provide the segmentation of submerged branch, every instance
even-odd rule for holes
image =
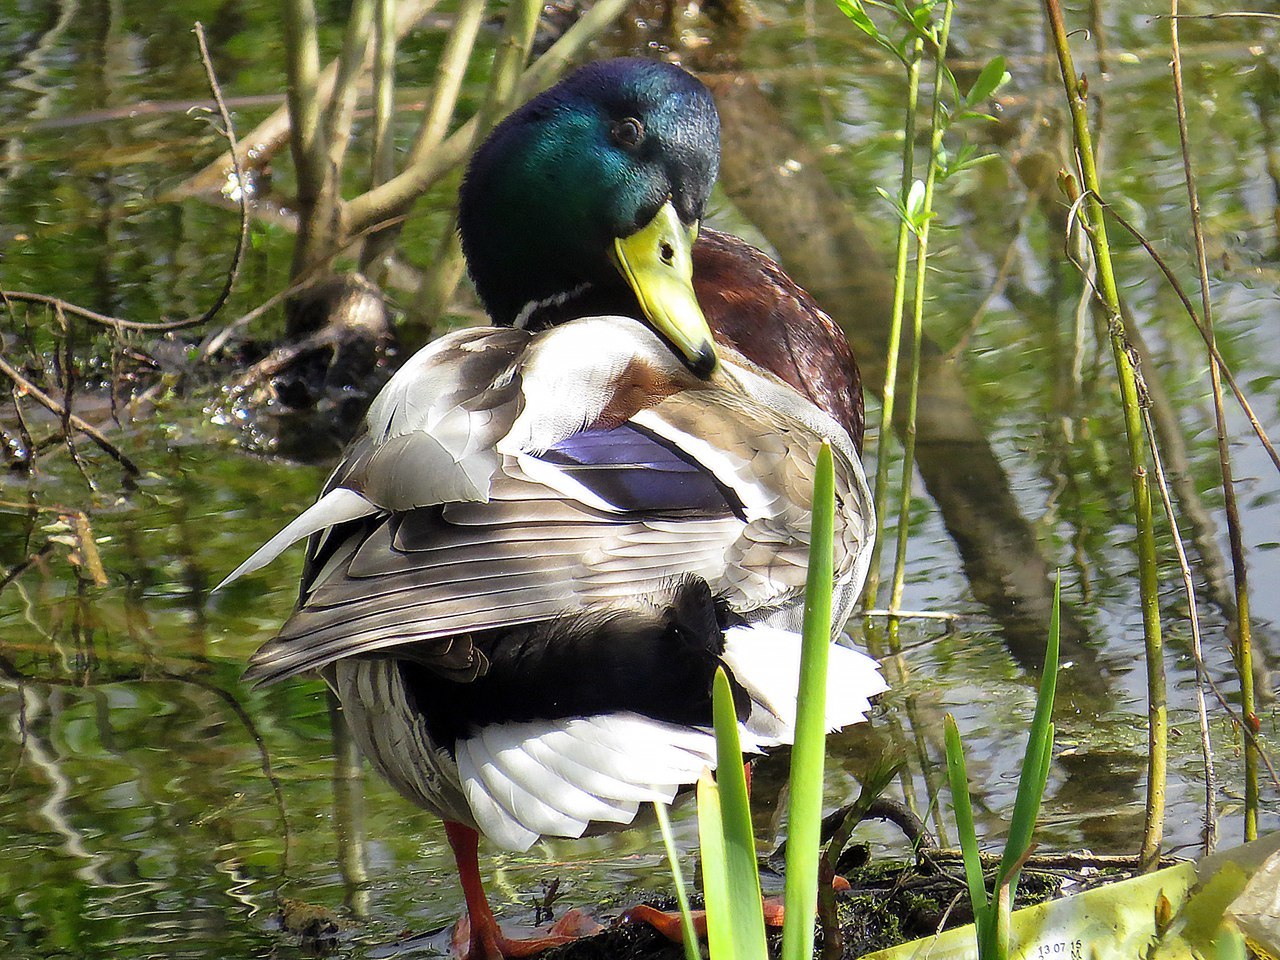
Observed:
[[[102,433],[99,429],[68,410],[25,378],[20,372],[10,365],[0,355],[0,373],[10,379],[17,389],[33,398],[48,410],[91,439],[105,452],[114,459],[131,475],[138,476],[140,471],[136,464]]]

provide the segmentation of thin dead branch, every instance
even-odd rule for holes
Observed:
[[[238,164],[245,168],[260,168],[268,163],[289,140],[290,126],[287,106],[283,105],[241,139],[242,147],[234,154]],[[176,194],[186,196],[217,191],[226,183],[228,170],[220,157],[211,162],[176,189]],[[404,37],[435,7],[437,0],[415,0],[398,4],[394,25],[394,32],[397,39]],[[336,58],[326,66],[317,79],[315,93],[320,103],[327,103],[333,92],[338,66]],[[237,178],[242,189],[245,184]]]
[[[412,164],[395,177],[348,202],[345,212],[345,227],[352,231],[364,229],[374,222],[398,213],[467,157],[476,136],[484,130],[480,118],[472,117],[418,163]],[[599,0],[544,54],[525,70],[518,83],[518,97],[525,97],[541,90],[558,76],[564,65],[573,59],[584,46],[625,12],[631,0]]]
[[[140,471],[136,464],[113,443],[96,427],[69,411],[29,381],[17,370],[0,357],[0,373],[10,379],[17,390],[34,399],[52,413],[61,418],[72,427],[88,436],[105,452],[113,458],[132,476],[138,476]]]
[[[1253,676],[1252,637],[1247,579],[1248,570],[1244,552],[1241,523],[1235,490],[1221,383],[1220,364],[1216,357],[1212,304],[1200,204],[1191,155],[1183,82],[1178,23],[1178,0],[1171,0],[1171,67],[1184,173],[1192,224],[1203,315],[1203,333],[1212,353],[1210,371],[1216,430],[1216,438],[1232,562],[1236,607],[1235,661],[1241,688],[1241,709],[1249,725],[1256,720]],[[1256,840],[1259,802],[1257,756],[1246,742],[1244,759],[1245,789],[1244,840]]]
[[[1216,363],[1252,428],[1277,470],[1280,471],[1280,458],[1267,433],[1254,412],[1252,406],[1239,386],[1230,368],[1178,280],[1163,258],[1145,236],[1103,199],[1097,199],[1104,211],[1132,236],[1146,251],[1168,281],[1189,315],[1209,350],[1212,360]]]
[[[1196,675],[1195,695],[1200,743],[1205,774],[1205,802],[1203,826],[1203,851],[1205,855],[1212,853],[1216,845],[1218,833],[1215,803],[1216,779],[1204,691],[1206,678],[1203,662],[1201,628],[1194,580],[1180,531],[1158,445],[1155,441],[1155,430],[1148,407],[1143,412],[1156,481],[1172,534],[1187,603]]]

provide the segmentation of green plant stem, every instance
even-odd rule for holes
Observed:
[[[667,807],[664,803],[654,802],[653,807],[663,841],[673,879],[677,902],[679,907],[684,951],[686,960],[701,960],[697,934],[694,925],[688,896],[678,858]]]
[[[1197,257],[1197,266],[1201,292],[1203,326],[1210,346],[1210,374],[1215,416],[1216,437],[1232,561],[1234,589],[1237,609],[1234,657],[1240,684],[1242,721],[1257,731],[1256,701],[1254,687],[1247,573],[1241,526],[1234,483],[1222,391],[1221,370],[1215,354],[1216,343],[1201,212],[1191,156],[1182,75],[1179,36],[1179,1],[1171,0],[1171,48],[1175,100],[1184,170]],[[1257,838],[1259,794],[1259,761],[1257,747],[1249,736],[1243,743],[1245,772],[1244,839],[1250,841]]]
[[[1204,772],[1205,802],[1203,830],[1203,853],[1207,856],[1213,852],[1217,841],[1217,828],[1216,807],[1217,783],[1210,736],[1205,693],[1207,674],[1203,659],[1201,631],[1195,582],[1183,543],[1158,446],[1152,442],[1151,447],[1155,477],[1172,534],[1175,552],[1182,575],[1187,603],[1196,678],[1196,704]],[[1155,434],[1149,411],[1145,411],[1148,435],[1154,438]]]
[[[792,749],[784,898],[785,916],[782,950],[782,960],[812,960],[821,836],[822,794],[826,732],[826,680],[831,638],[831,617],[833,577],[834,473],[830,443],[824,442],[817,457],[813,494],[813,509],[802,633],[803,637],[794,745]]]
[[[916,226],[917,249],[912,320],[912,350],[906,422],[904,434],[902,473],[894,571],[888,608],[891,614],[899,609],[904,588],[907,545],[909,531],[911,482],[913,477],[923,331],[922,327],[927,273],[928,243],[937,171],[937,158],[941,148],[945,123],[941,112],[946,74],[945,60],[954,5],[953,0],[946,0],[936,52],[931,127],[931,145],[926,171],[924,198],[920,224]]]
[[[906,220],[899,220],[897,241],[892,315],[886,354],[886,365],[877,445],[877,460],[873,499],[874,513],[877,518],[883,518],[887,511],[890,438],[892,434],[902,322],[904,312],[910,229]],[[900,201],[905,209],[914,176],[914,156],[920,70],[924,40],[916,38],[907,67],[908,95],[903,127],[904,136]],[[862,600],[864,609],[874,609],[879,589],[883,522],[878,528],[865,583]]]
[[[1097,290],[1107,314],[1108,332],[1120,386],[1134,501],[1136,543],[1147,672],[1148,708],[1148,777],[1144,831],[1138,859],[1145,870],[1157,867],[1163,834],[1167,769],[1167,705],[1158,591],[1159,584],[1137,371],[1125,332],[1107,235],[1085,98],[1073,62],[1059,0],[1043,0],[1072,119],[1081,182],[1087,193],[1081,215],[1093,248],[1098,277]]]

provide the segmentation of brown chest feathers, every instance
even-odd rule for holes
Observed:
[[[858,367],[844,334],[804,290],[792,281],[773,260],[737,237],[704,229],[693,249],[694,289],[714,334],[749,359],[782,379],[843,425],[861,453],[864,424],[863,398]]]

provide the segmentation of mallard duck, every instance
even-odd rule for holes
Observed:
[[[719,120],[710,93],[675,65],[621,58],[585,66],[507,117],[475,152],[461,188],[458,224],[474,287],[495,325],[445,334],[409,359],[381,391],[318,501],[239,567],[228,580],[262,567],[299,539],[308,538],[298,607],[278,635],[254,654],[246,677],[267,684],[315,669],[335,691],[364,755],[403,795],[444,819],[466,893],[472,957],[519,955],[555,940],[518,944],[500,934],[479,882],[477,831],[501,847],[522,851],[543,837],[572,837],[631,825],[643,803],[668,803],[715,760],[710,724],[710,684],[717,665],[726,666],[738,700],[744,749],[755,753],[792,739],[813,473],[822,440],[833,448],[837,489],[834,621],[838,632],[860,590],[874,533],[871,502],[859,457],[863,417],[857,367],[840,329],[767,256],[735,237],[700,227],[719,163]],[[838,644],[831,651],[829,727],[862,720],[884,684],[870,658]]]

